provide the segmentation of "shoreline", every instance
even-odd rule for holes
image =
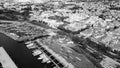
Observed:
[[[4,34],[12,39],[17,41],[18,40],[17,35],[15,36],[16,35],[11,35],[10,33],[2,31],[1,29],[0,32],[0,33]]]
[[[1,59],[0,59],[3,66],[3,67],[8,68],[6,67],[13,68],[18,68],[14,62],[7,53],[3,47],[0,47],[0,51],[1,57],[0,55]]]

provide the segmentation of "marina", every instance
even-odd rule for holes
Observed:
[[[120,1],[114,0],[61,0],[4,0],[0,1],[0,68],[120,68],[120,15],[119,9],[120,7]]]
[[[16,65],[18,68],[40,68],[40,67],[44,68],[46,65],[46,68],[47,68],[48,65],[48,68],[50,68],[51,66],[51,68],[53,67],[49,64],[43,63],[42,64],[40,60],[36,60],[38,59],[32,55],[32,51],[29,50],[24,43],[19,43],[16,41],[5,35],[1,33],[0,34],[0,44],[3,48],[4,46],[4,48],[10,57]]]

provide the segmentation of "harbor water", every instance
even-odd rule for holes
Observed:
[[[1,32],[0,34],[0,45],[4,47],[4,48],[7,52],[11,58],[15,63],[18,67],[19,68],[52,68],[47,64],[41,63],[41,61],[36,59],[38,58],[36,56],[35,58],[32,54],[32,51],[29,50],[24,43],[20,43],[3,34]]]

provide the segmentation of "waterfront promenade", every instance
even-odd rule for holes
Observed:
[[[7,53],[3,47],[0,47],[0,61],[2,64],[3,68],[18,68],[16,65]]]

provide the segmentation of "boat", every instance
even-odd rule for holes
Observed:
[[[41,60],[47,56],[43,53],[39,56],[38,60]]]
[[[27,45],[31,43],[33,42],[31,41],[25,42],[26,46]]]
[[[49,59],[47,56],[42,59],[42,63],[46,63],[50,60]]]
[[[32,54],[35,56],[42,54],[42,53],[43,52],[38,49],[35,50],[34,49]]]
[[[35,45],[34,43],[29,43],[31,44],[26,45],[28,49],[32,49],[37,47]]]

